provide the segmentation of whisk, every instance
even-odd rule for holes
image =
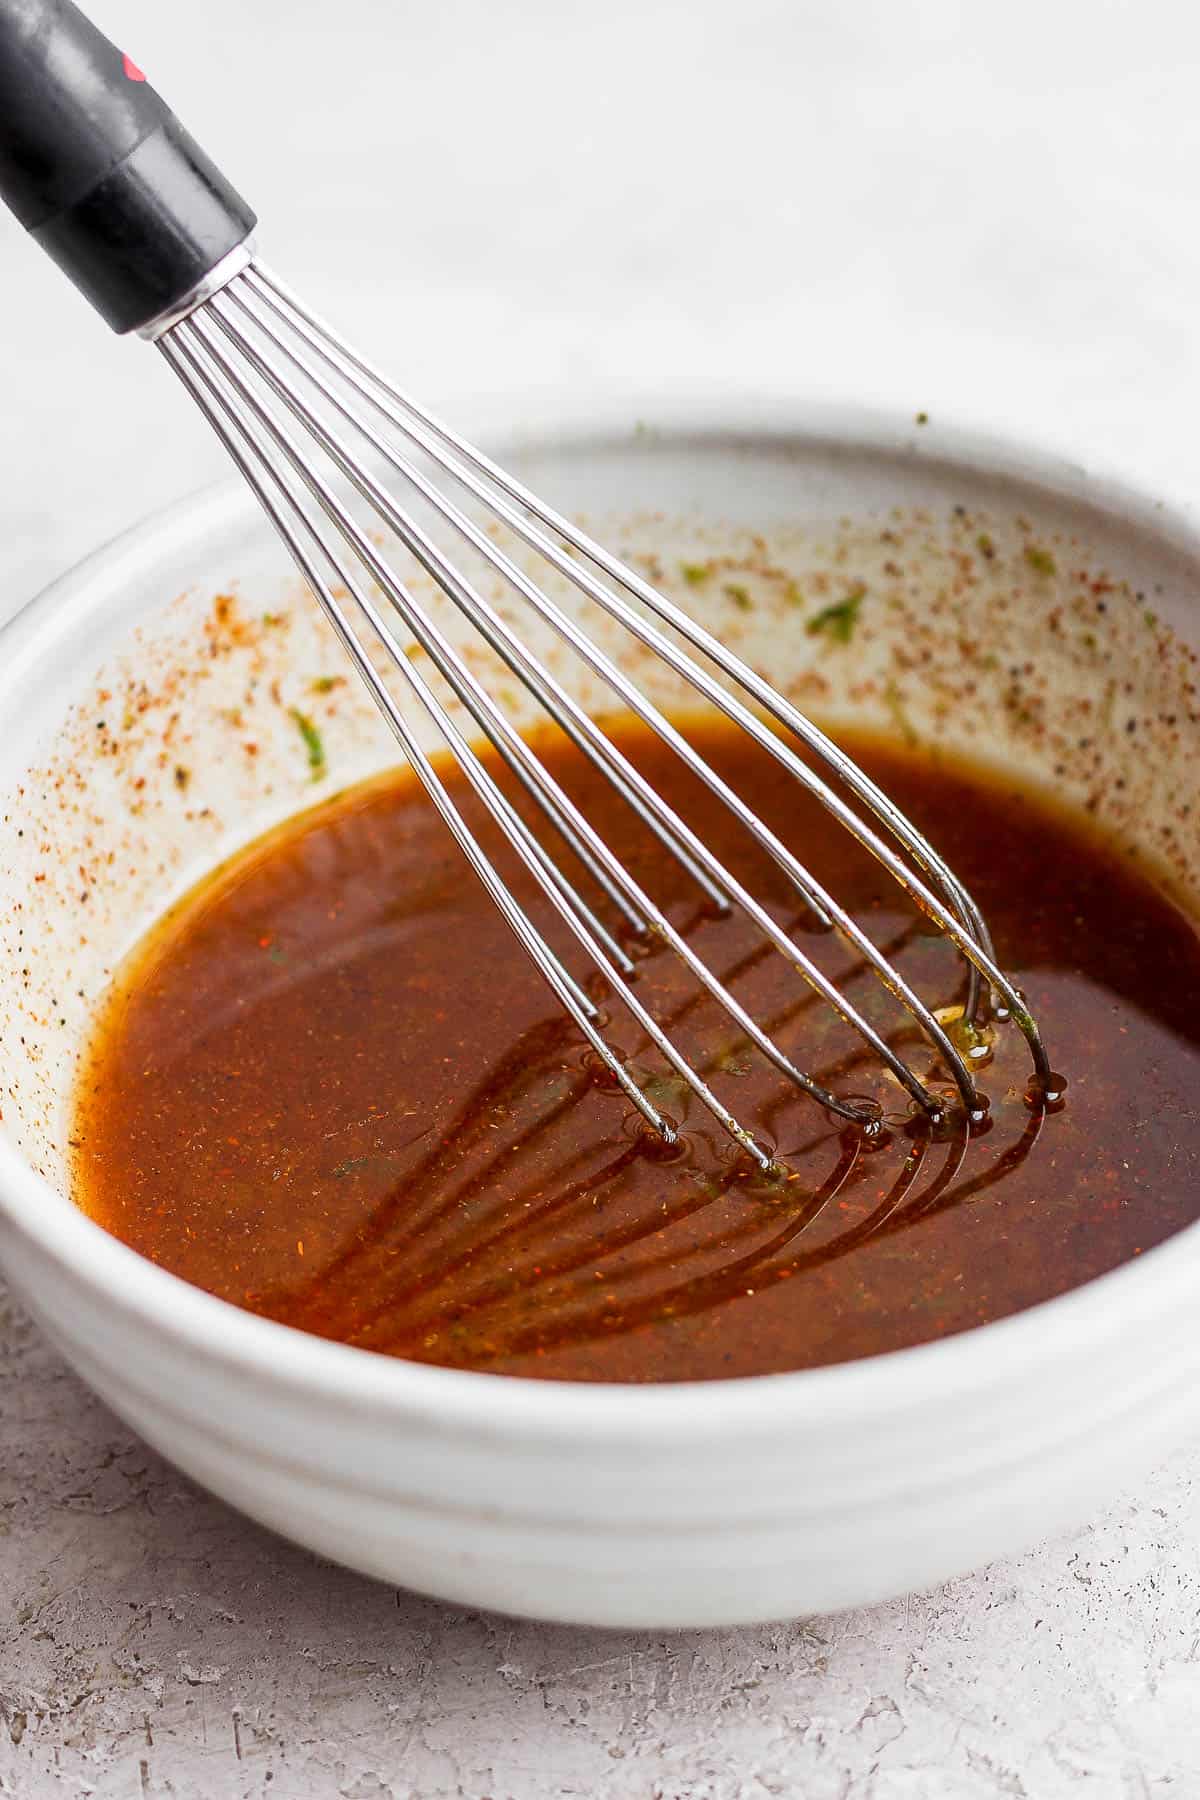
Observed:
[[[0,192],[20,220],[114,328],[150,339],[202,411],[273,523],[454,839],[557,999],[651,1130],[670,1144],[677,1129],[609,1044],[598,1003],[553,949],[470,828],[386,674],[399,675],[483,806],[608,989],[700,1102],[761,1169],[772,1160],[639,998],[631,936],[665,946],[778,1072],[833,1113],[869,1129],[880,1120],[879,1102],[831,1092],[794,1062],[718,978],[560,786],[474,670],[342,498],[353,490],[458,610],[542,710],[613,785],[717,911],[740,908],[768,944],[852,1028],[932,1122],[945,1117],[947,1096],[926,1082],[641,774],[501,610],[443,546],[443,535],[468,550],[640,720],[660,736],[778,866],[819,923],[841,934],[933,1046],[969,1118],[986,1111],[971,1065],[936,1014],[841,905],[725,781],[530,568],[553,571],[629,633],[691,691],[748,734],[782,774],[819,800],[957,949],[967,969],[966,1018],[1012,1018],[1029,1043],[1036,1090],[1047,1095],[1055,1083],[1039,1033],[1019,994],[998,966],[983,917],[964,885],[890,799],[818,728],[699,622],[403,392],[317,317],[256,256],[255,215],[176,120],[138,70],[67,0],[0,0]],[[587,899],[502,789],[478,751],[484,738],[535,803],[596,892]],[[420,645],[480,736],[469,736],[397,635],[399,625]],[[622,922],[612,930],[595,909],[606,901]],[[506,540],[533,554],[517,560]]]

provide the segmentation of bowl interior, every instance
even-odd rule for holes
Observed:
[[[1082,809],[1190,902],[1200,886],[1200,823],[1186,797],[1200,737],[1196,695],[1196,553],[1186,531],[1114,491],[996,455],[917,448],[899,439],[686,432],[560,439],[509,456],[523,480],[587,524],[824,725],[863,725],[904,739],[928,757],[961,753],[1000,765]],[[91,1017],[115,966],[148,925],[199,875],[276,820],[398,760],[396,745],[267,526],[236,493],[147,528],[95,559],[18,621],[0,670],[0,714],[9,723],[0,750],[0,1086],[5,1140],[61,1194],[66,1186],[73,1083]],[[667,709],[687,701],[678,679],[559,576],[546,578],[528,551],[508,538],[503,545]],[[485,595],[532,636],[556,676],[597,716],[614,707],[611,692],[477,560],[464,554],[460,564]],[[426,576],[395,554],[412,592],[454,642],[473,641],[468,627]],[[536,708],[499,662],[475,643],[471,662],[520,724],[534,721]],[[808,628],[826,607],[862,594],[851,638]],[[315,780],[302,719],[321,735],[325,767]],[[397,633],[407,653],[422,658],[402,622]]]

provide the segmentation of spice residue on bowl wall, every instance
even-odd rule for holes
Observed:
[[[931,1134],[861,1046],[742,918],[718,919],[612,792],[560,741],[540,741],[552,770],[720,976],[798,1062],[837,1090],[879,1097],[888,1128],[873,1142],[784,1085],[664,950],[639,959],[639,991],[781,1163],[778,1178],[756,1177],[619,1014],[607,1027],[658,1104],[682,1123],[681,1147],[665,1155],[598,1071],[407,774],[355,788],[252,845],[179,904],[119,972],[77,1089],[74,1175],[77,1200],[103,1225],[158,1263],[234,1303],[309,1331],[406,1358],[524,1375],[625,1381],[707,1378],[803,1368],[933,1339],[1022,1309],[1120,1264],[1200,1216],[1200,1118],[1190,1100],[1200,1076],[1200,941],[1188,917],[1082,823],[982,768],[843,734],[848,747],[968,881],[1070,1084],[1067,1106],[1049,1115],[1028,1099],[1028,1055],[1011,1023],[974,1045],[992,1112],[987,1131]],[[723,724],[691,720],[687,728],[706,756],[843,900],[924,995],[954,1001],[961,981],[952,949],[921,925],[871,859],[787,782],[764,782],[762,754]],[[881,988],[801,913],[779,873],[640,728],[618,726],[621,742],[656,785],[935,1083],[945,1077]],[[855,626],[854,586],[809,619],[835,645]],[[481,828],[519,893],[530,888]]]
[[[877,729],[1016,772],[1029,787],[1051,788],[1167,879],[1189,906],[1200,903],[1200,813],[1189,797],[1200,740],[1200,661],[1189,637],[1191,574],[1153,535],[1088,514],[1002,507],[964,472],[956,505],[889,504],[874,515],[732,522],[690,512],[594,515],[583,522],[780,687],[789,699],[836,730]],[[71,1087],[90,1020],[131,940],[204,870],[314,796],[390,766],[396,747],[312,600],[278,561],[239,554],[116,637],[58,721],[42,755],[0,799],[0,1128],[34,1169],[58,1187],[66,1182]],[[546,662],[583,706],[599,713],[612,700],[549,633],[539,643]],[[679,689],[597,618],[588,622],[665,710],[680,706]],[[454,643],[462,622],[422,571],[396,558],[411,590]],[[528,698],[477,650],[471,661],[521,728],[531,723]],[[889,464],[886,491],[902,498],[906,471]],[[568,611],[579,601],[560,580],[547,585]],[[315,758],[295,713],[309,721],[320,742]],[[464,571],[488,589],[488,573],[465,559]],[[518,564],[528,556],[519,542],[501,541]],[[789,456],[789,488],[806,479]]]

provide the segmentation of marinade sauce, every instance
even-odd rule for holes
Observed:
[[[1011,1021],[985,1034],[978,1079],[991,1104],[988,1126],[972,1136],[960,1115],[931,1133],[892,1077],[740,912],[722,918],[617,795],[560,739],[537,740],[547,765],[694,947],[794,1062],[836,1091],[878,1099],[885,1125],[874,1137],[826,1112],[777,1074],[664,947],[633,947],[638,995],[780,1166],[772,1178],[758,1175],[593,975],[607,1036],[680,1135],[664,1152],[550,995],[408,773],[344,793],[252,846],[175,907],[119,972],[76,1093],[74,1183],[81,1207],[154,1262],[237,1305],[312,1333],[408,1359],[529,1376],[638,1382],[751,1375],[837,1362],[942,1337],[1040,1302],[1133,1258],[1200,1215],[1200,940],[1191,922],[1132,865],[1037,797],[982,771],[851,739],[846,746],[931,838],[972,890],[1069,1086],[1060,1111],[1030,1102],[1028,1051]],[[719,723],[690,722],[692,741],[827,885],[932,1005],[963,999],[962,965],[869,855],[742,735]],[[815,921],[781,872],[664,748],[631,724],[615,736],[662,793],[931,1084],[949,1092],[947,1070],[859,957]],[[450,785],[515,890],[543,920],[544,906],[450,771]],[[547,928],[573,973],[587,966],[566,932]],[[547,826],[538,827],[568,873],[588,885]]]

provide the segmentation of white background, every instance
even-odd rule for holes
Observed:
[[[1200,464],[1193,416],[1200,393],[1200,14],[1183,0],[853,0],[688,0],[424,0],[206,0],[104,0],[101,17],[261,212],[263,252],[287,279],[433,404],[464,420],[548,388],[583,406],[592,391],[779,391],[861,398],[965,418],[1128,465],[1164,494],[1189,491]],[[7,219],[0,223],[1,611],[106,535],[221,469],[217,450],[147,346],[114,339]]]
[[[529,0],[206,0],[106,0],[101,17],[261,210],[263,249],[282,274],[436,406],[466,421],[555,392],[581,411],[592,394],[692,392],[842,396],[984,424],[1123,467],[1165,498],[1195,490],[1200,389],[1200,12],[1184,0],[810,3]],[[818,1626],[658,1640],[509,1626],[398,1597],[279,1546],[178,1481],[107,1419],[43,1347],[0,1313],[0,1521],[0,1674],[0,1792],[211,1795],[591,1795],[726,1800],[776,1791],[812,1800],[1191,1799],[1200,1794],[1200,1535],[1188,1454],[1082,1536],[918,1600]],[[98,541],[222,469],[204,428],[147,346],[114,340],[8,221],[0,225],[0,617]],[[140,1606],[152,1622],[137,1666],[122,1649]],[[4,1615],[4,1593],[40,1608],[15,1630]]]

